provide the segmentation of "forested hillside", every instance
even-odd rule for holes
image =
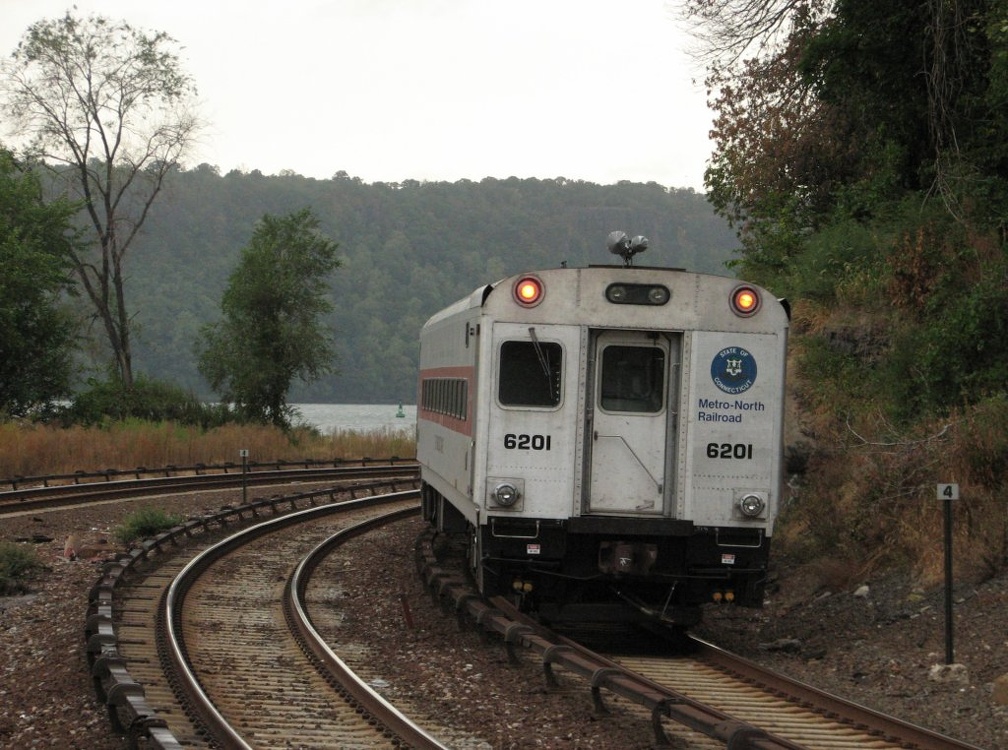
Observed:
[[[342,173],[327,181],[292,174],[265,176],[258,172],[221,174],[208,164],[172,175],[130,256],[127,298],[136,317],[135,365],[137,372],[182,385],[207,398],[213,397],[197,372],[193,347],[200,326],[219,317],[221,294],[258,219],[310,207],[321,220],[321,231],[338,243],[342,266],[331,276],[338,375],[292,391],[291,401],[344,402],[413,402],[419,328],[432,313],[480,285],[526,269],[619,261],[606,251],[605,236],[615,228],[649,237],[652,246],[637,262],[728,274],[726,267],[738,242],[725,220],[717,217],[704,196],[691,190],[667,189],[655,183],[604,185],[561,179],[487,179],[477,182],[368,184]]]

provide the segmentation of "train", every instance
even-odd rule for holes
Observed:
[[[774,522],[781,504],[784,406],[789,306],[762,287],[726,276],[636,265],[633,258],[648,246],[647,238],[614,231],[608,246],[623,262],[527,271],[484,285],[429,318],[420,331],[416,455],[420,467],[422,516],[435,532],[457,540],[475,584],[484,596],[505,596],[546,623],[655,622],[686,629],[700,621],[703,606],[714,601],[755,608],[763,605]]]

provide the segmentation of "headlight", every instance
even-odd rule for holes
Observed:
[[[765,508],[765,503],[762,497],[756,494],[749,493],[743,496],[739,501],[739,508],[742,514],[747,517],[754,518],[760,516]]]
[[[657,305],[664,305],[670,299],[670,293],[667,287],[658,285],[651,287],[648,291],[648,300],[650,304]]]
[[[519,497],[519,493],[516,487],[510,483],[501,483],[496,486],[493,492],[493,497],[496,503],[504,507],[509,507],[515,504]]]

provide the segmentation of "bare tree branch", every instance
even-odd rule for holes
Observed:
[[[18,140],[25,141],[27,151],[67,181],[68,191],[82,201],[96,240],[95,258],[75,257],[77,274],[104,327],[120,377],[127,387],[133,382],[129,323],[124,290],[124,264],[127,253],[168,176],[194,142],[202,124],[192,111],[196,90],[190,77],[182,71],[172,37],[160,32],[149,34],[99,16],[78,19],[69,12],[60,19],[39,21],[28,29],[13,56],[3,64],[4,93]]]
[[[823,0],[686,0],[683,13],[689,23],[696,44],[693,55],[707,66],[723,68],[732,67],[745,58],[759,58],[772,53],[785,43],[796,21],[823,17],[831,4]]]

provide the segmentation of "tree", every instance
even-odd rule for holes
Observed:
[[[18,417],[25,416],[35,407],[66,396],[70,389],[75,322],[60,303],[61,294],[70,284],[69,254],[73,236],[69,225],[76,208],[64,200],[44,204],[38,176],[19,168],[10,152],[0,148],[0,267],[4,268],[0,276],[0,414]]]
[[[691,34],[698,42],[697,52],[701,59],[713,67],[732,66],[748,56],[758,58],[771,51],[787,37],[796,17],[810,17],[823,15],[827,0],[686,0],[683,6],[683,14],[692,24]]]
[[[920,3],[871,0],[835,0],[834,13],[808,45],[801,66],[804,75],[815,84],[819,97],[844,109],[858,126],[852,138],[877,144],[899,158],[892,163],[893,176],[901,188],[940,195],[952,214],[962,218],[961,196],[972,189],[984,166],[969,155],[979,140],[986,148],[990,140],[989,124],[1004,122],[1004,112],[991,107],[993,31],[1004,22],[996,20],[990,0],[930,0]],[[873,167],[866,163],[861,170],[866,173]]]
[[[222,296],[223,321],[203,327],[197,348],[198,368],[213,390],[245,417],[287,428],[293,411],[287,403],[287,394],[294,377],[307,383],[333,371],[334,351],[331,336],[319,319],[333,309],[327,294],[326,276],[341,264],[336,256],[337,245],[318,231],[319,221],[308,208],[280,217],[267,214],[259,221]]]
[[[893,0],[725,0],[689,0],[686,9],[696,23],[708,25],[709,78],[715,119],[712,136],[716,147],[705,177],[715,209],[735,223],[746,248],[744,262],[773,267],[795,257],[804,236],[835,220],[870,221],[915,192],[924,200],[939,194],[954,217],[990,225],[989,215],[1002,218],[1003,184],[1004,89],[997,84],[998,61],[1004,59],[1005,0],[936,0],[909,4]]]
[[[65,180],[70,192],[81,200],[97,243],[88,249],[76,248],[71,253],[74,269],[106,334],[117,374],[126,388],[132,385],[131,320],[124,294],[124,260],[165,180],[193,142],[201,125],[190,108],[196,92],[190,77],[183,72],[173,48],[175,40],[163,33],[149,34],[102,17],[75,18],[70,12],[58,20],[43,20],[31,25],[3,69],[8,112],[16,129],[28,140],[27,151]]]

